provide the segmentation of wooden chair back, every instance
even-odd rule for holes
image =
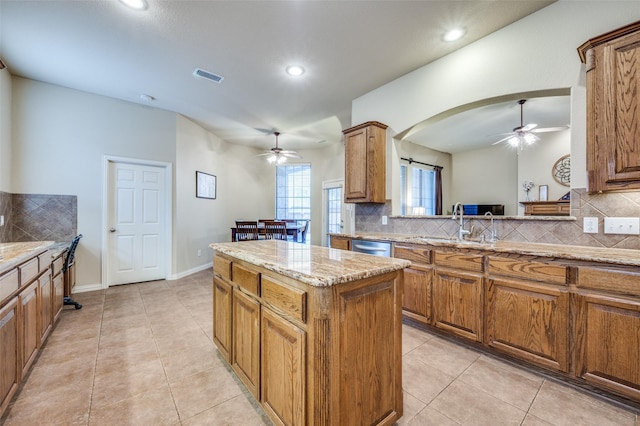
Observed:
[[[286,222],[282,221],[265,221],[264,224],[265,239],[274,239],[287,240]]]
[[[258,240],[259,238],[258,226],[256,221],[236,221],[236,241]]]

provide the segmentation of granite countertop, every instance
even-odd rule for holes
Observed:
[[[316,287],[324,287],[349,282],[403,269],[411,265],[409,261],[398,259],[379,257],[342,250],[304,244],[274,240],[262,240],[225,243],[214,243],[209,246],[216,251]]]
[[[460,241],[453,239],[442,239],[415,235],[380,233],[364,233],[344,234],[336,233],[331,235],[360,239],[382,241],[427,244],[433,246],[460,248],[493,251],[491,252],[509,253],[565,259],[607,263],[617,265],[640,266],[640,250],[608,248],[569,245],[522,242],[498,241],[494,243],[467,241]]]
[[[37,241],[33,242],[22,242],[0,243],[0,275],[8,270],[13,268],[28,259],[41,253],[55,245],[55,242],[51,241]]]

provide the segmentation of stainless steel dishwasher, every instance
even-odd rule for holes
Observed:
[[[385,257],[391,257],[391,242],[372,241],[368,240],[352,239],[352,251],[362,253]]]

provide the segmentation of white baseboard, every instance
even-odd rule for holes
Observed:
[[[77,284],[74,288],[73,294],[87,292],[102,290],[103,289],[101,284],[91,284],[89,285],[78,286]]]
[[[186,277],[186,276],[199,272],[213,267],[213,262],[209,262],[209,263],[184,271],[178,274],[175,274],[167,278],[169,280],[175,280]]]

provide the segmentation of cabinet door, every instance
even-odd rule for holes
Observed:
[[[480,342],[482,341],[482,319],[483,315],[482,284],[482,276],[480,275],[437,268],[434,270],[433,293],[433,313],[435,326],[452,332],[460,336]]]
[[[262,308],[262,360],[261,401],[266,412],[273,418],[277,418],[285,425],[306,425],[305,411],[306,389],[306,373],[305,369],[306,361],[306,334],[303,330],[275,314],[274,312],[267,308]]]
[[[260,399],[259,390],[260,392],[260,306],[259,302],[236,288],[233,288],[233,300],[232,351],[231,355],[232,363],[232,367],[239,377],[256,399]]]
[[[568,372],[569,296],[566,287],[509,279],[492,278],[488,280],[487,293],[487,306],[486,341],[489,346],[514,356],[547,368]]]
[[[231,335],[232,323],[232,286],[218,278],[214,278],[213,283],[213,340],[222,356],[229,362],[231,361],[232,333]]]
[[[345,201],[356,200],[367,200],[367,188],[367,128],[361,128],[345,134]]]
[[[59,273],[52,279],[52,292],[53,320],[54,324],[58,319],[63,307],[64,293],[64,278],[63,273]]]
[[[38,280],[39,286],[40,310],[39,308],[40,320],[39,329],[40,345],[45,341],[51,329],[53,316],[52,313],[53,306],[52,293],[52,285],[49,271],[41,275]]]
[[[0,311],[0,418],[5,410],[18,387],[19,383],[21,370],[19,366],[19,338],[18,315],[18,298],[14,296]]]
[[[414,268],[404,268],[403,310],[404,315],[426,324],[430,324],[432,319],[431,316],[431,302],[432,280],[432,269],[426,268]]]
[[[630,26],[629,31],[620,32],[623,36],[610,38],[602,44],[592,49],[588,56],[587,71],[587,164],[589,191],[593,192],[620,189],[640,189],[640,127],[637,120],[640,107],[640,98],[637,92],[640,81],[640,25],[636,23]]]
[[[576,375],[600,387],[625,396],[637,401],[640,399],[640,301],[597,294],[582,293],[578,298],[578,310],[575,335],[577,345],[576,364]]]
[[[38,297],[39,287],[37,279],[19,293],[19,297],[21,324],[21,360],[22,376],[25,376],[30,366],[37,354],[40,338],[39,334],[38,313],[39,308]]]

